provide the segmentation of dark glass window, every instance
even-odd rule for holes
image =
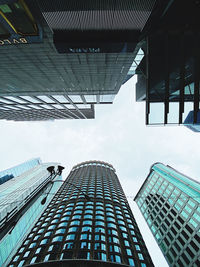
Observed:
[[[8,4],[4,4],[0,5],[0,10],[3,14],[5,17],[5,19],[11,26],[16,33],[24,35],[36,35],[37,33],[37,27],[33,17],[24,2],[19,1],[12,3]]]
[[[4,38],[10,37],[8,36],[10,35],[7,29],[1,24],[0,25],[0,36]]]
[[[73,247],[74,243],[70,242],[69,242],[65,244],[64,249],[73,249]]]

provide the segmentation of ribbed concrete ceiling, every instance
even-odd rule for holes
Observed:
[[[55,1],[43,0],[39,2],[42,13],[50,28],[57,30],[126,30],[142,30],[150,15],[156,0],[75,0],[59,0]]]

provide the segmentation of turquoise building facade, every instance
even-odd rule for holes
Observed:
[[[0,185],[0,266],[7,266],[7,264],[10,260],[13,254],[23,241],[25,235],[29,230],[32,225],[42,213],[62,183],[48,183],[52,180],[60,180],[61,178],[59,174],[51,175],[47,169],[50,166],[57,168],[57,163],[42,163],[38,157],[37,159],[33,159],[9,169],[5,171],[0,172],[0,177],[10,176],[12,177]],[[44,198],[44,196],[48,196],[46,201],[43,206],[41,202]]]
[[[200,250],[199,246],[200,240],[200,183],[182,174],[171,167],[160,163],[155,163],[151,168],[148,176],[136,196],[135,200],[147,223],[166,259],[169,265],[178,267],[187,266],[196,267],[200,266]]]
[[[40,158],[35,158],[31,160],[29,160],[27,161],[14,167],[8,169],[0,172],[0,185],[9,180],[13,178],[18,176],[28,170],[34,167],[35,166],[39,165],[41,162]]]

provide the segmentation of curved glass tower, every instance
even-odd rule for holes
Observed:
[[[89,161],[74,166],[67,178],[31,231],[13,258],[9,266],[24,266],[33,264],[37,266],[81,266],[112,266],[132,266],[151,267],[153,264],[130,208],[113,166],[107,163],[98,161]]]

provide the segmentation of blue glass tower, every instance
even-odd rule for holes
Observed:
[[[159,163],[157,163],[152,166],[149,174],[135,198],[136,201],[149,227],[165,257],[169,265],[178,267],[187,266],[197,267],[200,266],[200,250],[199,246],[200,240],[200,183],[182,174],[170,167]]]
[[[103,267],[123,267],[127,266],[148,267],[153,267],[153,264],[135,220],[128,203],[113,166],[105,162],[99,161],[87,161],[79,164],[73,167],[69,175],[48,206],[27,235],[17,252],[8,266],[12,267],[32,265],[37,266],[53,266],[78,267],[83,266],[88,267],[92,266]]]
[[[2,182],[0,186],[0,258],[0,266],[7,266],[7,262],[11,259],[12,255],[21,243],[25,235],[34,222],[44,209],[56,191],[60,185],[60,183],[51,183],[52,180],[61,178],[58,173],[52,174],[46,169],[50,166],[57,167],[57,163],[42,163],[38,157],[37,159],[30,160],[15,167],[1,172]],[[44,197],[46,190],[53,194],[49,194],[46,202],[41,206],[41,201]]]

